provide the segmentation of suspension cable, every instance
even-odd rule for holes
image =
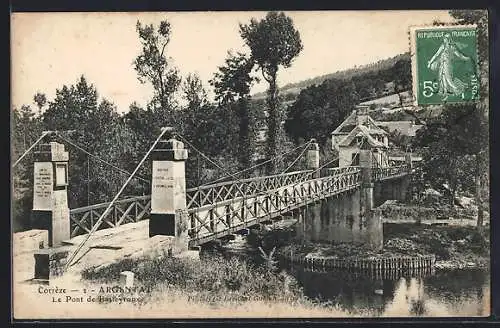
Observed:
[[[233,177],[234,175],[238,175],[244,172],[249,171],[266,164],[284,156],[302,147],[303,147],[303,144],[281,154],[276,156],[276,157],[257,164],[248,168],[238,171],[233,174],[230,174],[212,181],[206,183],[199,186],[200,187],[209,185],[214,184],[220,181],[222,181],[230,177]]]
[[[319,171],[326,166],[331,163],[338,159],[340,157],[336,157],[329,161],[328,161],[314,171],[310,172],[311,175]],[[251,196],[254,197],[267,194],[267,191],[263,191],[258,189],[258,193],[254,195]],[[333,183],[334,183],[340,179],[341,177],[345,175],[345,173],[342,174],[334,178]],[[360,153],[356,153],[354,157],[352,159],[348,167],[351,166],[354,161],[359,154]],[[278,193],[274,195],[283,201],[284,196],[283,196]],[[290,186],[294,187],[302,182],[299,181],[294,183]],[[288,211],[288,209],[281,209],[277,211],[277,212],[281,213],[285,211]],[[219,220],[223,217],[227,214],[223,214],[222,216],[214,218],[217,220]],[[247,196],[243,196],[244,201],[245,200]],[[241,208],[243,208],[243,204]],[[311,197],[315,198],[314,196]]]
[[[91,153],[71,141],[67,139],[57,132],[56,131],[56,135],[62,139],[64,141],[69,144],[88,155],[107,165],[124,174],[126,174],[130,175],[131,173],[112,164],[103,159],[98,156]],[[143,181],[149,184],[151,182],[143,177],[137,176],[133,178],[135,178]]]
[[[113,199],[108,205],[105,211],[101,215],[90,231],[85,238],[71,255],[68,259],[65,268],[69,268],[69,267],[79,251],[90,238],[94,232],[98,229],[102,222],[104,218],[109,212],[111,208],[124,190],[133,177],[156,146],[165,133],[170,130],[167,128],[162,128],[161,132],[153,144],[147,152],[143,157],[140,162],[131,174],[118,192]]]
[[[304,154],[307,150],[312,141],[311,140],[306,143],[304,148],[303,150],[295,160],[280,174],[282,174],[286,173]]]
[[[188,141],[182,136],[178,134],[175,134],[176,136],[185,141],[187,145],[191,147],[203,157],[205,158],[211,163],[218,168],[224,172],[226,172],[226,170],[220,165],[208,158],[208,157],[195,147]],[[236,174],[230,174],[228,175],[234,177],[236,182],[243,182],[240,178],[236,177]],[[261,194],[268,192],[266,191],[261,190],[258,188],[256,188],[257,192],[259,192]],[[298,147],[295,149],[302,147],[302,146]]]
[[[12,166],[13,169],[29,152],[48,134],[53,133],[50,131],[44,131],[40,137],[21,155]]]
[[[319,171],[326,166],[331,163],[339,159],[338,155],[337,157],[332,159],[328,161],[318,168],[310,173],[311,175]],[[259,192],[256,194],[251,196],[254,197],[267,194],[268,191],[264,191],[257,188],[255,189]],[[350,163],[347,167],[351,166],[354,161],[359,155],[359,153],[356,153],[354,157],[352,158]],[[339,179],[345,175],[345,173],[343,173],[336,177],[335,177],[333,181],[334,183],[339,180]],[[214,218],[214,220],[219,221],[221,221],[219,220],[227,214],[224,214],[219,217]],[[274,195],[280,199],[283,200],[284,196],[283,196],[278,193],[278,194]],[[300,181],[292,184],[291,186],[294,187],[300,183],[302,183]],[[289,209],[282,209],[277,211],[280,213],[284,211],[286,211]],[[246,195],[243,195],[243,203],[244,203],[247,197]],[[364,144],[365,140],[363,139],[360,148]],[[235,181],[242,182],[239,179]],[[244,204],[243,204],[241,208],[243,208]]]
[[[194,146],[182,136],[180,134],[176,134],[176,136],[180,138],[189,146],[198,153],[210,163],[220,169],[224,171],[226,171],[221,166],[212,160],[206,155]],[[233,174],[229,173],[229,174],[231,177],[235,177],[235,174]]]

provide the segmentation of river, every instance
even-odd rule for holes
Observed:
[[[489,273],[483,270],[438,271],[433,275],[425,277],[403,277],[392,279],[372,278],[341,271],[315,272],[296,266],[286,268],[298,281],[302,287],[305,295],[322,303],[338,304],[340,308],[356,315],[370,314],[380,316],[489,316],[490,286]]]
[[[463,317],[478,316],[490,316],[490,273],[486,270],[436,270],[434,274],[422,277],[393,277],[389,279],[376,278],[344,271],[312,271],[301,266],[284,263],[279,264],[281,268],[294,276],[301,287],[305,296],[324,305],[335,305],[355,316],[387,316],[391,317],[406,316],[427,316],[434,317],[459,316]],[[227,256],[243,256],[248,260],[257,263],[261,263],[261,258],[258,252],[246,243],[244,238],[238,238],[223,248],[223,253]]]

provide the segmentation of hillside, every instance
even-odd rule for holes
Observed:
[[[352,68],[323,75],[309,79],[294,83],[287,84],[279,89],[281,96],[286,97],[286,95],[297,95],[302,90],[313,85],[320,84],[329,79],[349,79],[356,76],[368,73],[372,73],[391,68],[400,60],[410,60],[409,53],[403,53],[390,58],[378,61],[370,64]],[[255,99],[265,98],[266,94],[264,91],[251,96]]]

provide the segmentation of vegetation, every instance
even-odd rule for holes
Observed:
[[[126,259],[101,269],[89,268],[82,273],[82,277],[95,282],[106,283],[118,281],[121,271],[131,271],[135,273],[135,277],[140,285],[152,290],[165,286],[189,296],[192,301],[216,303],[255,301],[296,301],[302,299],[301,291],[294,278],[286,273],[275,271],[273,266],[256,266],[235,257],[227,259],[215,256],[206,260],[196,261],[188,259],[181,259],[165,256],[154,258]]]
[[[279,253],[285,257],[292,253],[296,255],[306,256],[308,254],[313,254],[317,257],[329,257],[352,258],[356,259],[374,257],[413,256],[436,255],[436,266],[440,268],[455,269],[467,267],[472,268],[485,268],[490,264],[489,255],[489,228],[479,231],[471,226],[429,226],[414,224],[399,223],[397,224],[384,224],[384,245],[382,250],[375,250],[361,244],[345,243],[322,243],[306,241],[294,241],[279,249]]]
[[[216,100],[222,106],[227,106],[234,110],[238,113],[239,121],[238,152],[239,156],[239,169],[243,170],[249,167],[252,161],[252,154],[255,148],[254,141],[255,114],[250,109],[250,98],[249,94],[252,83],[258,79],[250,76],[254,64],[253,61],[244,54],[240,53],[236,54],[228,53],[228,57],[226,60],[226,65],[219,67],[219,71],[215,73],[214,79],[209,82],[215,87]]]
[[[281,126],[282,117],[279,108],[279,104],[277,80],[277,74],[280,66],[286,67],[290,67],[293,60],[300,53],[303,48],[299,33],[295,28],[292,20],[282,12],[269,12],[263,20],[259,21],[252,19],[249,25],[240,24],[240,32],[241,36],[251,51],[251,58],[257,64],[261,71],[263,77],[269,84],[266,101],[267,105],[267,145],[266,152],[267,158],[275,158],[277,154],[278,136]],[[276,166],[273,160],[268,165],[268,173],[274,172]]]
[[[302,90],[315,85],[320,85],[325,81],[330,79],[347,80],[368,74],[377,74],[377,72],[384,71],[392,67],[394,67],[397,62],[404,62],[410,64],[410,57],[408,52],[403,54],[399,54],[391,58],[380,60],[376,62],[361,66],[356,66],[352,68],[331,73],[294,83],[287,84],[280,88],[280,93],[285,97],[289,97],[289,99],[295,99],[296,95]],[[259,99],[265,96],[263,93],[258,93],[253,95],[255,99]],[[369,90],[370,92],[374,86],[370,85]],[[376,95],[381,95],[383,90],[380,88],[380,93]],[[407,74],[407,76],[411,78],[411,75]],[[381,86],[379,81],[379,87]],[[361,77],[359,77],[360,81]]]
[[[483,210],[489,203],[489,154],[488,101],[489,97],[488,72],[487,12],[479,10],[453,10],[449,13],[462,24],[478,24],[478,48],[481,102],[471,104],[445,105],[440,116],[431,120],[418,115],[414,115],[418,123],[426,124],[423,128],[418,130],[415,144],[424,149],[424,179],[431,187],[440,188],[445,184],[450,191],[450,202],[454,202],[454,197],[457,191],[474,193],[478,208],[477,225],[480,230],[483,225]]]
[[[328,79],[324,79],[322,83],[318,85],[313,84],[301,90],[296,99],[288,108],[287,119],[285,125],[285,129],[292,139],[298,142],[312,138],[316,138],[320,143],[324,147],[331,133],[351,112],[357,104],[364,99],[382,96],[386,91],[386,83],[394,83],[393,93],[411,89],[410,59],[408,55],[404,55],[392,59],[364,70],[349,70]],[[392,117],[392,121],[400,117]]]
[[[435,254],[437,261],[445,261],[449,262],[451,267],[459,267],[464,266],[464,263],[473,263],[474,266],[485,267],[489,262],[489,250],[490,246],[488,229],[480,232],[473,227],[467,226],[434,226],[432,227],[408,224],[384,224],[384,234],[387,236],[385,242],[385,249],[392,251],[402,252],[406,254],[415,254],[415,252]]]
[[[285,125],[285,130],[297,143],[314,138],[319,142],[322,149],[329,138],[331,133],[350,113],[359,100],[354,83],[348,83],[338,80],[327,80],[319,86],[312,86],[302,91],[295,102],[288,109],[288,116]]]

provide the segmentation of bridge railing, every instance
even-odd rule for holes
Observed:
[[[112,228],[120,226],[121,224],[137,222],[148,217],[151,207],[151,198],[150,194],[145,196],[141,196],[128,198],[116,201],[108,213],[103,219],[103,223],[101,228]],[[70,236],[73,237],[81,234],[88,233],[108,206],[109,202],[72,209],[70,211],[71,232]]]
[[[312,171],[302,171],[292,172],[281,175],[276,175],[252,178],[226,182],[194,188],[186,189],[186,195],[188,208],[195,208],[234,198],[246,196],[259,192],[266,192],[283,186],[301,181],[305,181],[309,178]],[[125,223],[137,222],[148,217],[151,209],[151,195],[132,197],[116,201],[109,212],[103,219],[103,223],[101,228],[113,228]],[[71,237],[90,232],[92,228],[109,204],[109,202],[82,207],[70,210],[71,233]]]
[[[322,172],[321,176],[333,176],[342,174],[346,173],[355,172],[359,171],[360,167],[358,166],[346,166],[348,167],[344,167],[326,168],[322,169],[321,174]]]
[[[406,165],[400,165],[398,166],[394,166],[378,168],[373,168],[372,171],[372,179],[376,181],[394,177],[408,174],[408,166]]]
[[[186,190],[187,205],[190,216],[194,219],[194,213],[201,211],[206,212],[211,209],[229,204],[236,199],[247,199],[253,197],[261,201],[268,194],[272,195],[281,190],[292,188],[295,192],[301,188],[318,185],[318,181],[322,181],[320,188],[328,188],[328,192],[336,192],[336,190],[343,190],[359,180],[359,167],[355,166],[340,168],[329,168],[325,177],[312,179],[312,170],[292,172],[284,174],[244,179],[203,186]],[[125,223],[137,222],[149,217],[151,201],[151,195],[146,195],[124,199],[116,201],[109,212],[103,219],[102,228],[113,228]],[[89,232],[110,203],[102,203],[70,210],[71,232],[71,237]],[[373,179],[381,180],[396,176],[407,174],[407,165],[373,169]],[[206,218],[198,218],[199,223],[204,227]],[[229,209],[233,216],[238,216],[234,209]],[[291,190],[279,196],[286,198]],[[252,205],[256,208],[263,205],[256,203]]]
[[[257,177],[225,182],[192,188],[186,190],[187,209],[197,208],[240,197],[245,197],[253,195],[257,193],[261,193],[280,188],[290,184],[296,183],[310,179],[312,170],[306,170],[268,176]]]
[[[330,170],[332,174],[324,177],[307,179],[293,183],[284,184],[274,189],[269,188],[267,192],[232,198],[222,201],[188,209],[189,222],[188,229],[192,244],[201,244],[253,225],[262,221],[278,216],[312,202],[358,187],[361,181],[360,169],[356,167],[347,167]]]

